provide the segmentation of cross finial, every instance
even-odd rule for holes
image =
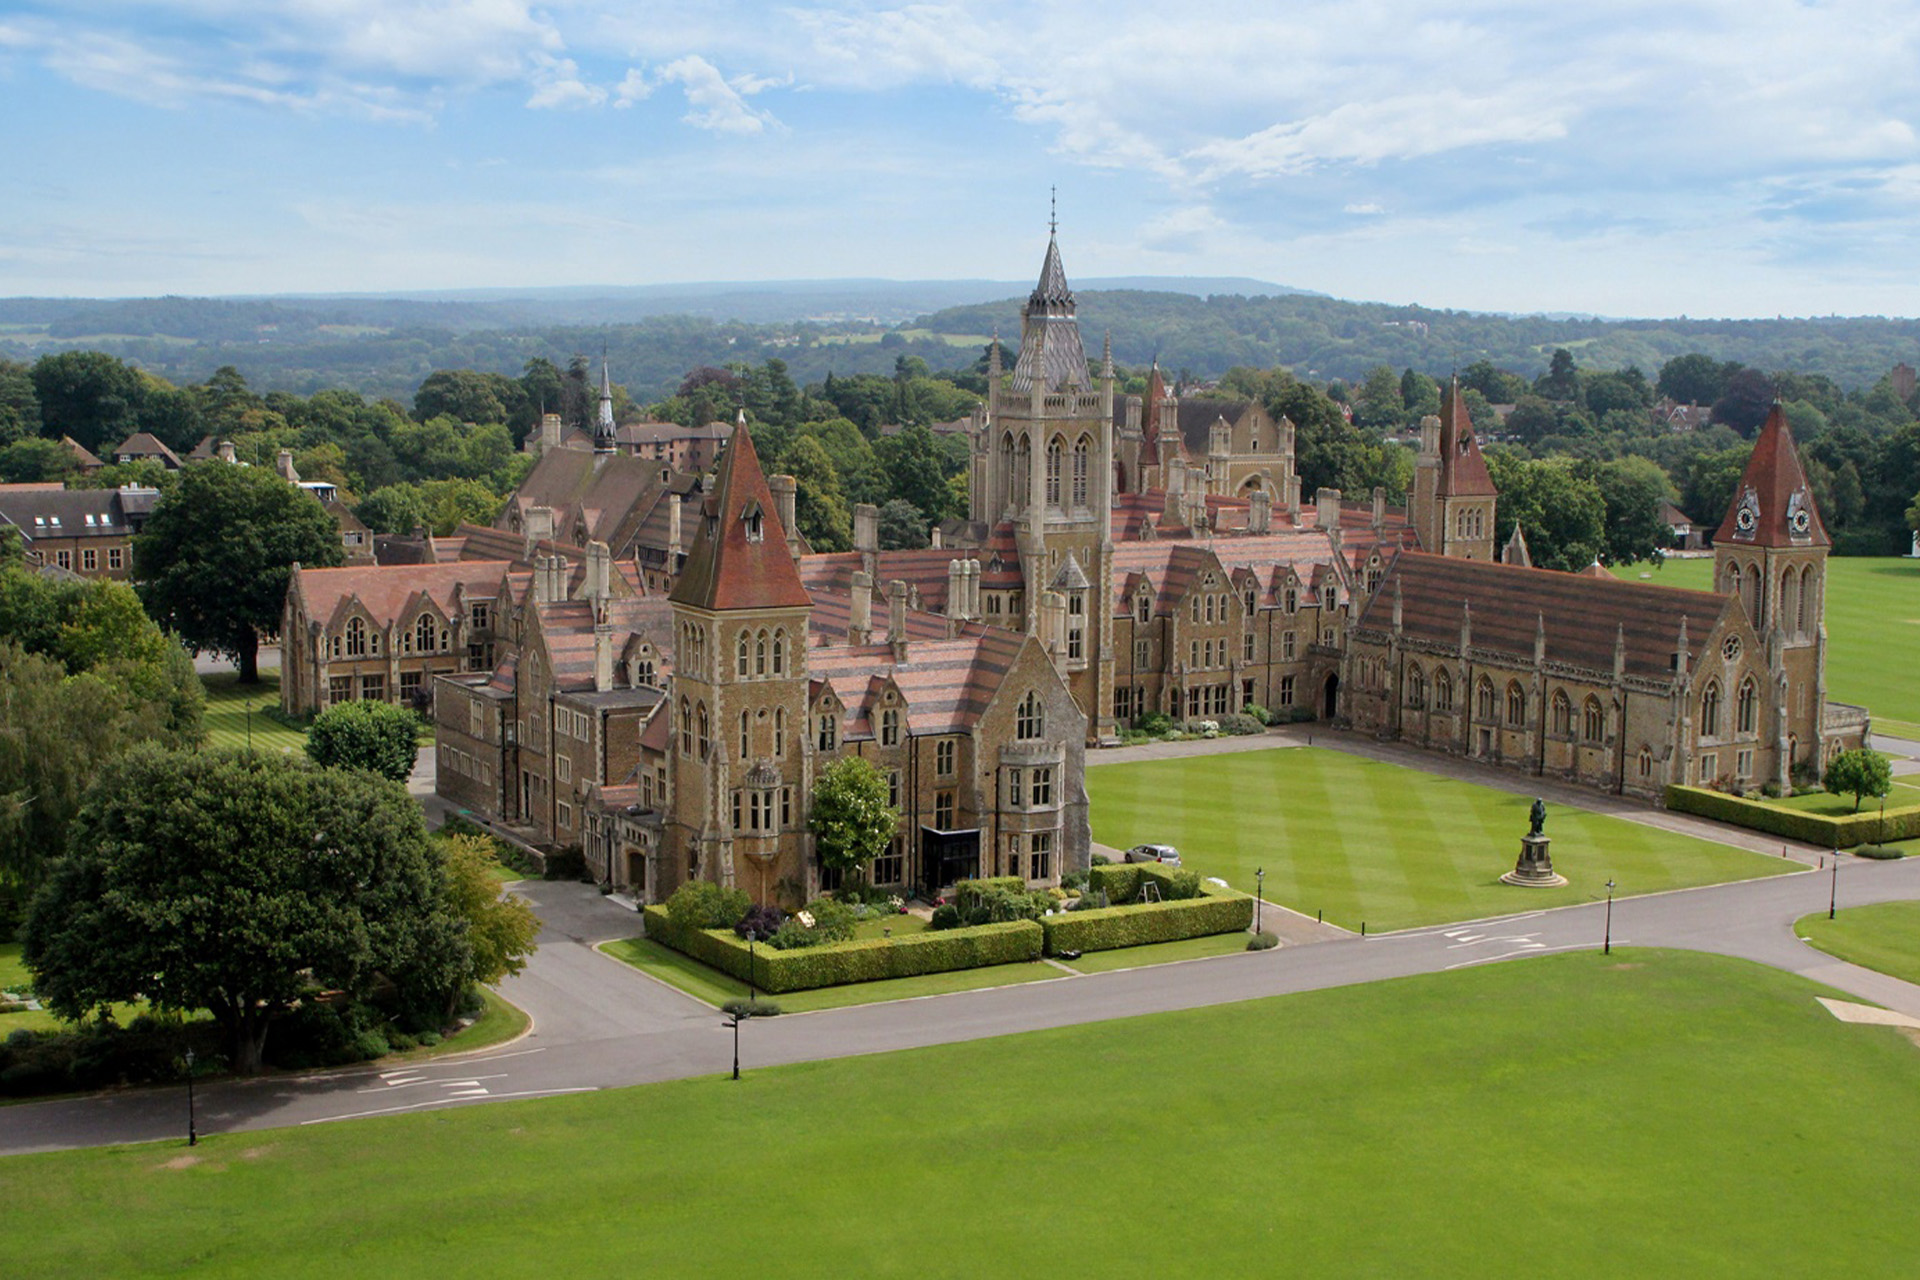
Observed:
[[[1057,186],[1050,188],[1050,215],[1049,224],[1050,236],[1057,234]]]

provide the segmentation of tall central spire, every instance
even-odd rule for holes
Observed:
[[[610,379],[610,368],[607,355],[603,347],[603,376],[594,436],[595,453],[611,453],[615,451],[615,424]]]
[[[1049,219],[1049,240],[1038,281],[1024,308],[1021,351],[1013,373],[1013,390],[1029,393],[1036,385],[1048,393],[1090,386],[1085,349],[1077,326],[1075,298],[1066,277],[1057,243],[1057,207]]]

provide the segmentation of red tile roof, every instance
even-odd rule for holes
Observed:
[[[1440,478],[1440,496],[1497,496],[1497,490],[1492,481],[1479,446],[1457,379],[1449,384],[1444,394],[1441,415],[1440,451],[1443,462]]]
[[[807,607],[812,603],[786,544],[784,532],[749,431],[735,432],[718,465],[716,487],[701,506],[701,523],[685,567],[671,596],[673,602],[713,610]],[[759,536],[751,536],[753,523],[758,522]]]
[[[441,565],[366,566],[300,570],[297,589],[304,601],[307,618],[325,622],[333,618],[337,609],[350,598],[357,598],[362,607],[383,627],[400,620],[414,598],[425,593],[445,615],[455,610],[455,590],[462,588],[469,598],[493,599],[502,576],[511,566],[503,561],[468,561]]]
[[[1799,458],[1782,405],[1775,402],[1763,426],[1728,511],[1714,538],[1714,542],[1771,547],[1831,545]],[[1750,500],[1755,509],[1753,528],[1743,530],[1738,522],[1742,506]],[[1805,530],[1796,535],[1791,525],[1801,510],[1805,512]]]

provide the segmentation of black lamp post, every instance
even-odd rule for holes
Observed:
[[[757,992],[755,980],[756,969],[755,944],[757,937],[757,929],[750,927],[747,933],[747,939],[749,943],[749,1002],[757,1002]]]
[[[1835,919],[1837,904],[1837,877],[1839,852],[1837,848],[1832,853],[1831,863],[1829,919]]]
[[[729,1013],[729,1022],[722,1026],[730,1026],[733,1032],[733,1043],[732,1080],[736,1081],[740,1080],[739,1039],[739,1028],[744,1016],[738,1011]]]
[[[1257,884],[1255,930],[1256,934],[1261,933],[1263,898],[1264,869],[1260,868],[1256,870],[1256,880]]]
[[[184,1059],[187,1075],[187,1087],[189,1107],[189,1147],[197,1145],[197,1131],[194,1086],[194,1068],[195,1056],[190,1046],[185,1052]]]
[[[1606,908],[1603,941],[1603,954],[1610,955],[1610,939],[1611,909],[1616,881],[1610,878],[1606,885],[1608,893]]]

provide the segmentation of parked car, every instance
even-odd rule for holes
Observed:
[[[1181,857],[1176,848],[1166,844],[1141,844],[1133,847],[1126,852],[1124,860],[1128,863],[1158,863],[1170,866],[1181,866]]]

